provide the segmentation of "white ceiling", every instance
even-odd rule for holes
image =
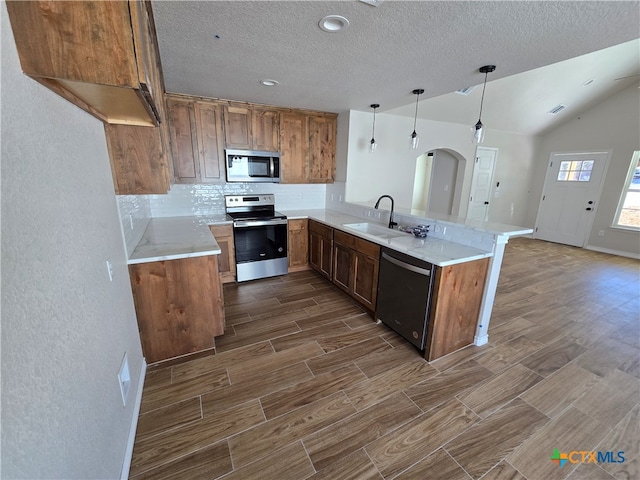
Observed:
[[[359,1],[152,1],[167,91],[219,98],[340,113],[350,109],[368,111],[370,103],[381,103],[379,111],[414,116],[415,106],[414,88],[425,88],[419,108],[419,117],[473,125],[477,119],[482,86],[465,97],[449,92],[482,83],[484,76],[477,71],[484,64],[497,64],[497,70],[489,75],[482,121],[487,127],[535,135],[636,81],[640,68],[640,1],[574,1],[409,1],[387,0],[374,7]],[[318,21],[328,13],[348,17],[351,26],[339,33],[324,33],[318,26]],[[561,102],[569,107],[554,117],[545,112]],[[276,87],[261,86],[259,80],[269,78],[280,82]],[[595,79],[590,86],[581,86],[588,79]]]

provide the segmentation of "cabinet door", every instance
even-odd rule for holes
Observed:
[[[334,243],[333,256],[334,265],[333,266],[333,277],[332,279],[334,284],[346,292],[351,294],[352,274],[352,250],[344,245],[338,243]]]
[[[236,272],[235,253],[233,231],[233,227],[230,225],[211,225],[210,229],[220,247],[222,252],[218,257],[218,270],[222,283],[236,282]]]
[[[252,134],[253,150],[278,152],[280,145],[279,116],[279,112],[272,110],[266,110],[258,108],[252,108]]]
[[[160,127],[145,127],[105,124],[105,133],[112,171],[115,193],[119,195],[132,194],[166,194],[170,187],[169,170],[164,138]]]
[[[195,137],[195,121],[193,109],[191,102],[179,100],[171,98],[167,98],[168,115],[170,127],[171,145],[175,181],[179,183],[196,183],[200,176],[197,154],[197,140]]]
[[[248,149],[252,149],[251,132],[251,111],[247,106],[225,105],[224,110],[225,134],[225,144],[227,148]]]
[[[280,117],[280,137],[281,159],[281,183],[307,183],[308,145],[308,118],[305,114],[283,112]]]
[[[425,358],[430,361],[445,355],[473,343],[477,323],[480,311],[489,262],[488,258],[445,267],[437,267],[433,288]]]
[[[217,272],[217,255],[138,264],[129,266],[134,300],[143,352],[147,361],[151,363],[202,350],[213,348],[213,338],[224,333],[224,319],[222,291]]]
[[[316,271],[331,281],[332,278],[332,240],[323,236],[316,232],[310,231],[309,240],[309,263]]]
[[[377,258],[374,258],[359,252],[353,252],[352,266],[353,272],[351,291],[353,297],[366,307],[373,311],[376,306],[377,289],[378,281],[379,262]]]
[[[308,265],[308,258],[309,254],[308,249],[308,234],[307,219],[300,219],[298,220],[288,220],[288,265],[290,271],[297,270]]]
[[[335,174],[336,129],[336,118],[331,116],[309,116],[309,155],[308,182],[313,183],[333,183]]]
[[[204,102],[196,102],[194,106],[198,147],[198,151],[200,178],[200,182],[218,182],[224,179],[224,158],[221,108],[215,104]]]

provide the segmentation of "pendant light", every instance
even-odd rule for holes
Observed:
[[[424,89],[413,89],[412,94],[416,95],[416,105],[414,119],[414,126],[412,134],[410,136],[410,144],[412,149],[418,148],[419,138],[416,132],[416,125],[418,106],[419,95],[424,94]]]
[[[473,142],[477,144],[483,143],[484,135],[484,127],[481,121],[481,117],[484,97],[487,80],[487,74],[495,71],[496,67],[495,65],[487,65],[480,68],[479,72],[485,74],[485,78],[483,88],[478,122],[472,127],[473,137]]]
[[[369,148],[370,153],[374,153],[377,147],[377,144],[375,140],[375,123],[376,109],[380,107],[380,105],[378,104],[371,104],[370,106],[373,110],[373,120],[372,133],[372,137],[370,141]]]

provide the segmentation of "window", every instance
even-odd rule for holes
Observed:
[[[615,219],[614,226],[633,229],[640,230],[640,151],[636,151],[633,155],[626,181],[625,186],[620,199]]]
[[[593,168],[594,162],[593,160],[588,160],[584,161],[561,161],[557,179],[559,181],[570,181],[589,182],[591,178],[591,172]]]

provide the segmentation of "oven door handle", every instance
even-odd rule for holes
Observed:
[[[257,221],[253,220],[247,221],[234,221],[234,228],[244,228],[264,226],[279,225],[287,225],[287,219],[278,219],[276,220],[271,220]]]

